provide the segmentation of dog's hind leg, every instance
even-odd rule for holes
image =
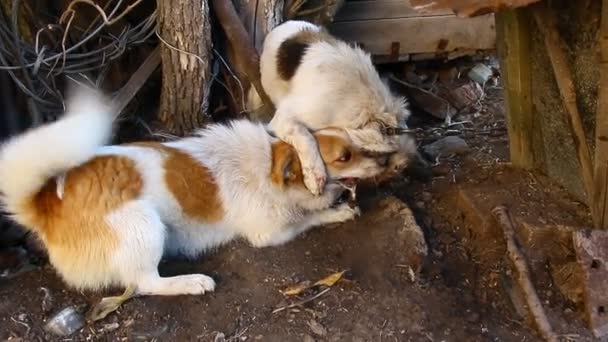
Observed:
[[[121,277],[125,286],[134,286],[135,290],[134,295],[180,295],[184,294],[199,295],[214,290],[215,282],[211,277],[201,274],[193,274],[168,277],[161,277],[158,272],[158,265],[163,255],[166,236],[166,229],[159,216],[154,209],[143,201],[128,204],[110,215],[108,220],[112,227],[119,230],[123,240],[116,253],[116,267],[120,268]]]

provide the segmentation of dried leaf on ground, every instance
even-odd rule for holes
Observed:
[[[323,285],[330,287],[336,284],[342,278],[345,273],[345,271],[340,271],[342,272],[337,272],[330,275],[318,281],[314,284],[314,286],[318,286]]]
[[[298,295],[307,290],[314,287],[321,286],[325,286],[330,287],[336,284],[340,280],[342,279],[346,271],[340,271],[342,272],[337,272],[330,275],[324,278],[319,280],[313,284],[309,281],[305,281],[298,284],[294,285],[288,287],[283,290],[279,290],[283,295],[288,296],[293,296]]]

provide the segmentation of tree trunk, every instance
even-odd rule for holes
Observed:
[[[209,62],[212,50],[211,43],[211,30],[209,18],[209,8],[206,0],[184,0],[178,1],[158,0],[159,20],[159,29],[162,40],[162,87],[159,119],[167,133],[179,135],[184,135],[206,124],[209,117],[207,113],[210,75],[209,68]]]

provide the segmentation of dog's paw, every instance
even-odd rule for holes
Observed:
[[[361,215],[360,207],[356,206],[352,207],[354,206],[349,205],[349,203],[344,203],[339,205],[335,208],[336,222],[343,222],[347,221],[352,220]]]
[[[194,274],[190,275],[185,275],[181,277],[183,277],[176,286],[180,286],[182,291],[179,291],[184,294],[198,295],[203,294],[206,292],[212,292],[215,290],[216,284],[214,280],[210,277],[202,274]]]
[[[318,196],[322,193],[325,186],[327,180],[327,176],[324,165],[321,160],[321,163],[314,163],[313,165],[309,166],[303,168],[304,183],[311,193]]]

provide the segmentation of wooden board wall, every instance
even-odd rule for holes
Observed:
[[[338,13],[334,22],[329,28],[332,33],[345,40],[358,43],[375,56],[390,56],[394,60],[407,60],[409,55],[419,54],[444,53],[459,51],[491,50],[495,48],[496,37],[494,19],[493,14],[466,19],[456,17],[450,10],[439,10],[422,14],[417,12],[412,8],[407,0],[376,0],[374,1],[347,1]]]

